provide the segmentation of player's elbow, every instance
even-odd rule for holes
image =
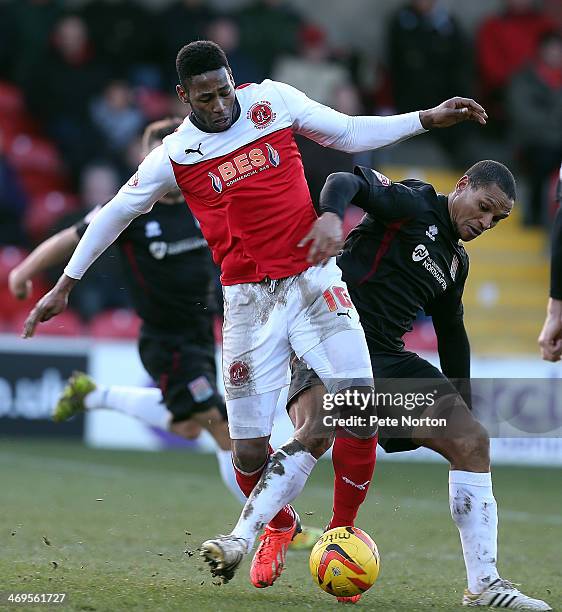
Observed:
[[[450,317],[438,317],[433,316],[433,324],[437,338],[439,340],[466,334],[463,318],[458,316]]]
[[[327,176],[326,183],[333,183],[337,184],[342,182],[346,180],[346,178],[351,174],[347,172],[334,172]]]

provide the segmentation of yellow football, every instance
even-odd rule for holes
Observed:
[[[338,597],[349,597],[363,593],[371,587],[378,577],[380,566],[380,558],[376,544],[368,534],[356,527],[338,527],[325,532],[312,549],[309,561],[309,565],[312,576],[315,581],[325,592]]]

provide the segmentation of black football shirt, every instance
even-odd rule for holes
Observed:
[[[462,295],[469,265],[467,252],[460,243],[449,214],[446,196],[437,194],[431,185],[417,180],[394,182],[374,170],[364,167],[356,167],[354,173],[364,178],[368,185],[355,196],[353,203],[367,212],[359,224],[350,234],[338,261],[353,302],[357,309],[370,349],[376,351],[394,351],[403,349],[402,336],[410,330],[419,311],[423,310],[430,316],[463,317]]]
[[[214,265],[206,242],[193,215],[183,202],[174,204],[156,203],[150,212],[134,219],[118,238],[117,243],[126,272],[126,278],[135,310],[143,321],[156,330],[177,331],[196,326],[198,317],[208,317],[215,308],[214,277]],[[92,214],[75,226],[80,237],[85,233]]]

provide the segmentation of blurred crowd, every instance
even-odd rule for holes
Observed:
[[[475,97],[487,108],[491,120],[485,131],[466,124],[424,137],[450,165],[464,167],[479,158],[494,157],[513,165],[528,184],[524,221],[527,225],[544,225],[549,219],[547,192],[549,180],[562,160],[562,2],[504,0],[500,13],[484,15],[474,32],[464,31],[457,18],[436,0],[412,0],[396,10],[387,23],[384,54],[377,58],[355,48],[334,47],[326,31],[300,14],[285,0],[255,0],[232,12],[219,12],[203,0],[178,0],[154,12],[131,0],[94,0],[71,12],[63,0],[10,0],[0,4],[0,244],[29,248],[55,230],[83,216],[90,208],[109,199],[139,163],[140,135],[148,122],[166,116],[184,116],[188,110],[175,96],[175,57],[179,48],[192,39],[212,38],[226,50],[237,83],[258,82],[269,77],[296,86],[315,99],[348,114],[390,114],[431,107],[454,95]],[[370,155],[360,159],[301,140],[301,149],[314,202],[328,173],[351,168],[354,162],[372,163]],[[76,305],[85,319],[101,309],[128,303],[118,281],[100,263],[98,274],[90,275],[92,288],[82,290],[89,296]]]

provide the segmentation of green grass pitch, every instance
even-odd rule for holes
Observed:
[[[241,611],[260,609],[286,611],[342,609],[336,600],[320,591],[308,573],[308,552],[290,552],[286,571],[272,588],[257,591],[248,580],[248,560],[231,584],[216,587],[195,551],[203,539],[229,531],[237,519],[239,506],[220,481],[214,456],[180,452],[152,453],[91,450],[75,444],[0,440],[0,574],[1,610],[38,610],[42,606],[7,605],[6,598],[8,592],[67,593],[62,610],[105,611]],[[385,611],[458,610],[465,582],[458,532],[449,516],[446,466],[438,464],[380,463],[368,498],[356,524],[370,533],[378,544],[382,560],[380,579],[365,596],[357,609]],[[500,467],[495,470],[494,490],[500,508],[499,565],[502,575],[520,584],[525,593],[546,599],[556,609],[562,600],[562,470],[553,469]],[[296,505],[305,523],[323,527],[331,509],[332,477],[330,461],[321,461]]]

